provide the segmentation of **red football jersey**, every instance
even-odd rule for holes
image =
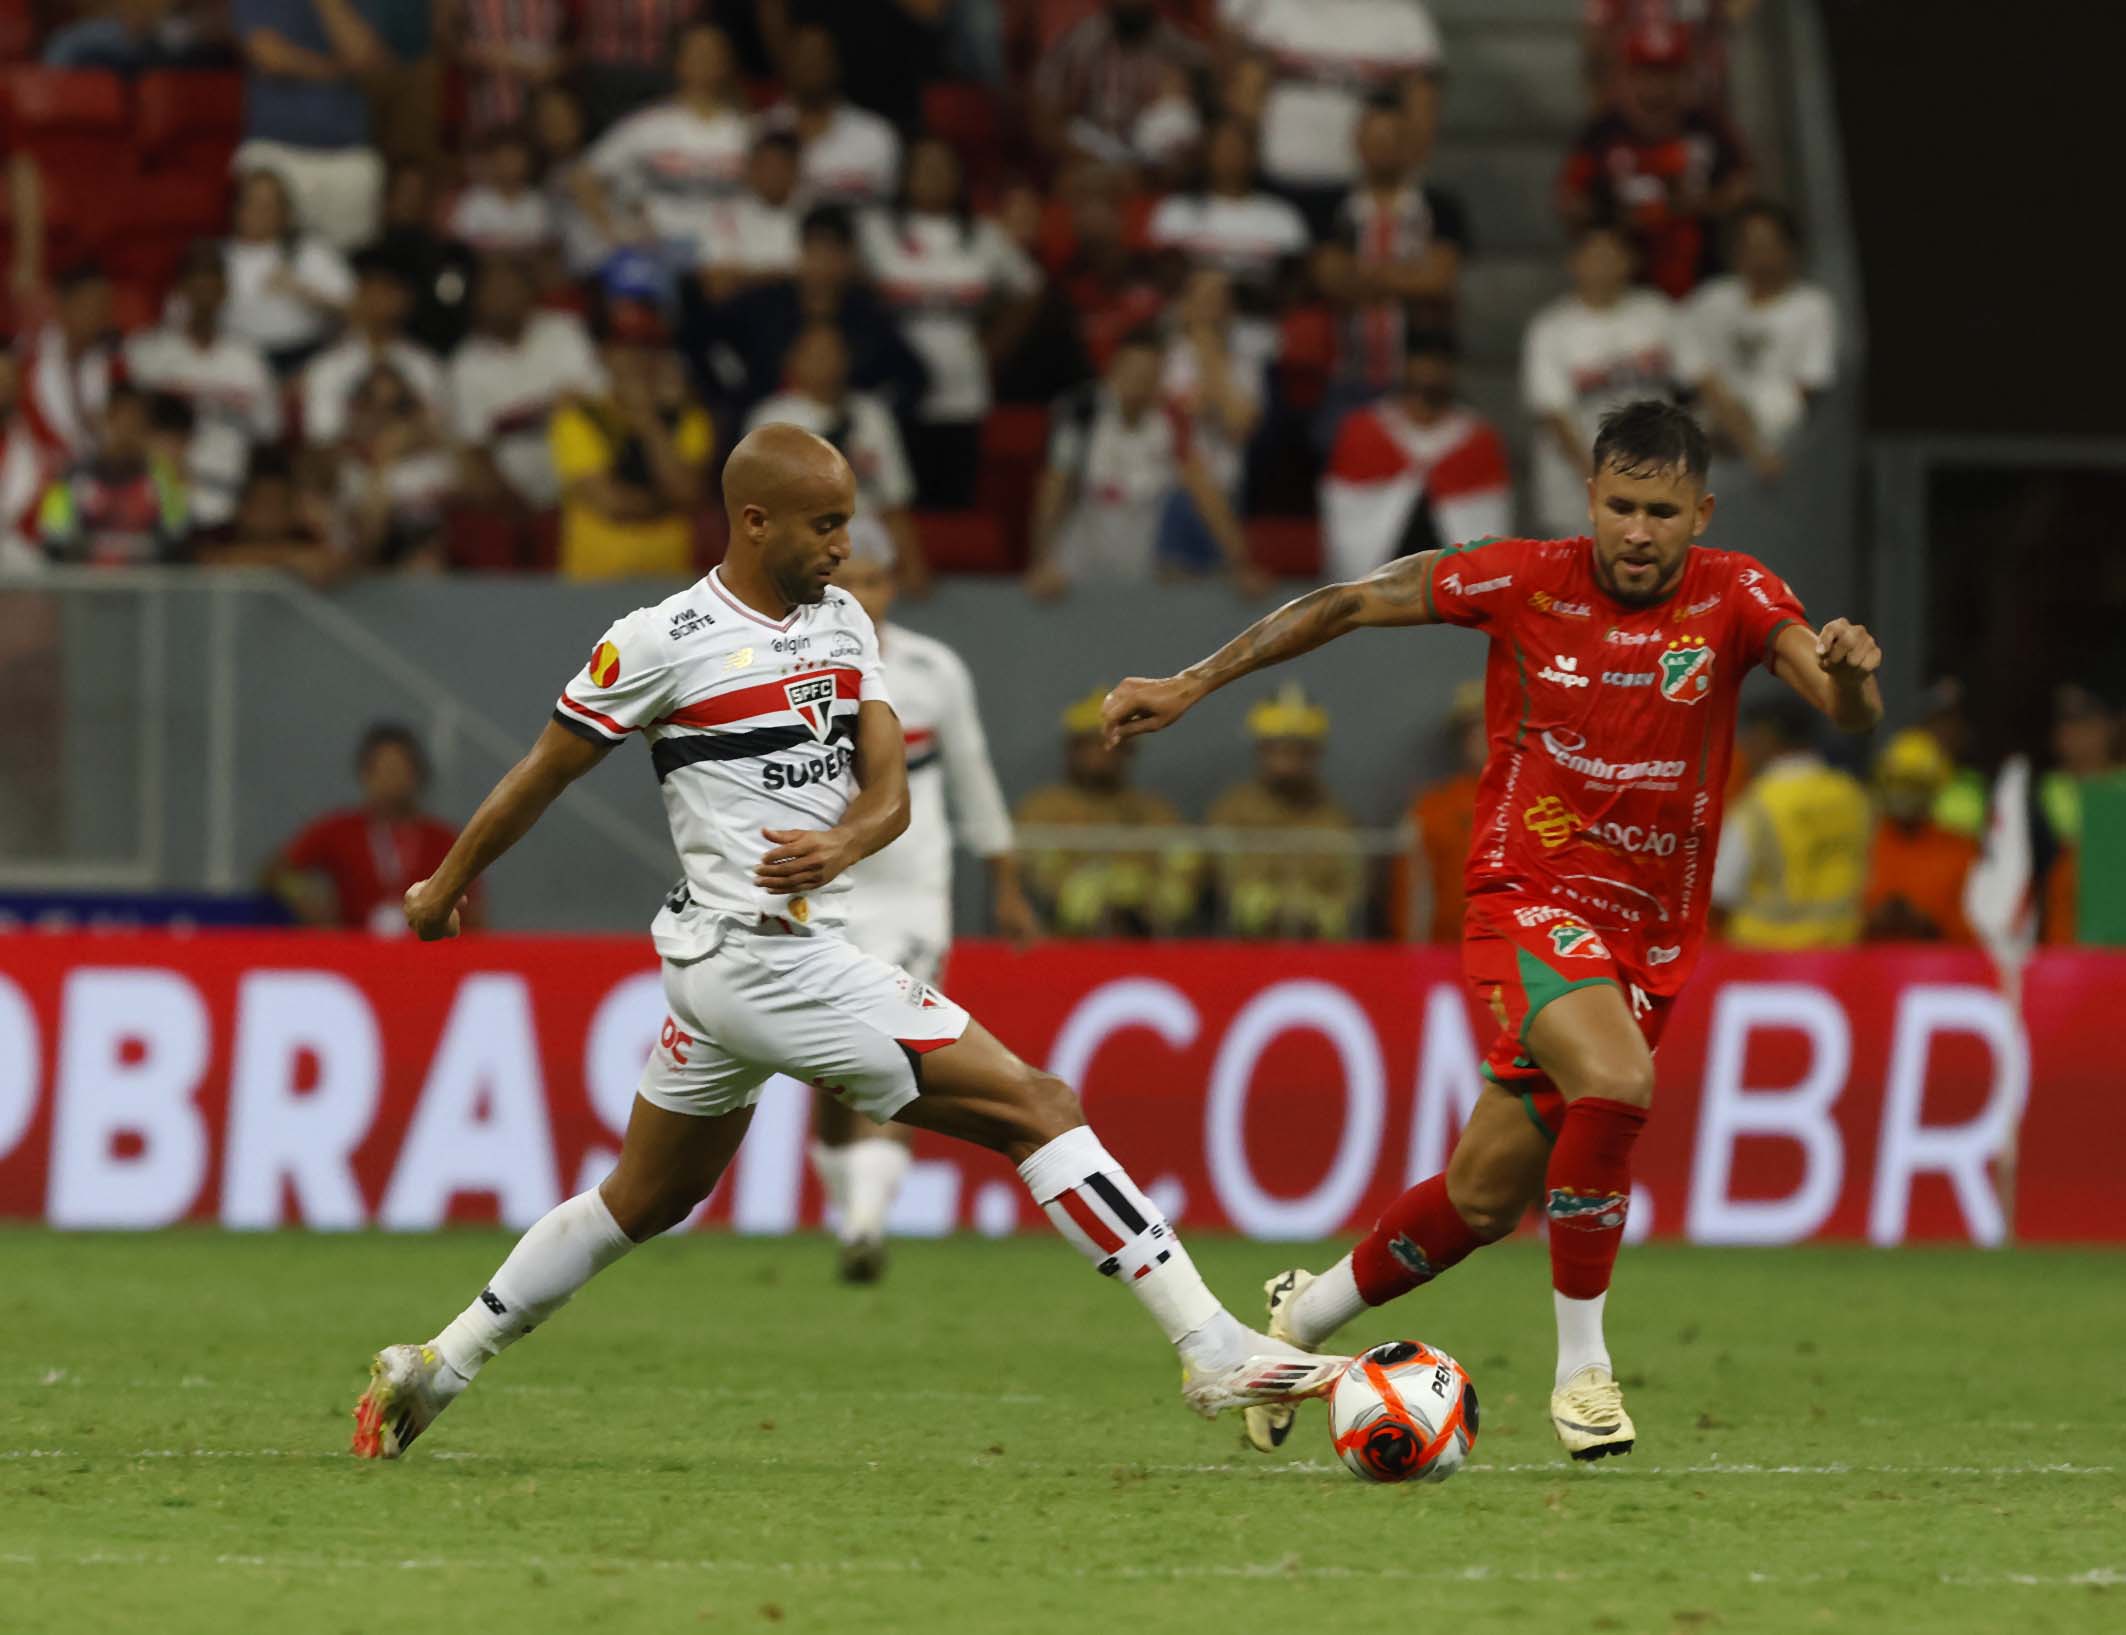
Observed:
[[[285,848],[281,860],[288,868],[325,875],[334,888],[340,924],[349,929],[366,929],[384,936],[406,932],[402,897],[412,884],[434,873],[456,839],[456,831],[439,820],[421,813],[397,824],[380,823],[358,808],[324,814],[303,829]]]
[[[1594,577],[1592,539],[1498,539],[1441,551],[1426,587],[1435,619],[1482,630],[1492,639],[1485,678],[1489,757],[1480,781],[1466,881],[1469,895],[1512,891],[1575,913],[1603,931],[1648,993],[1672,993],[1683,984],[1702,932],[1742,678],[1786,624],[1805,621],[1803,609],[1784,582],[1745,554],[1693,547],[1677,591],[1655,607],[1633,608],[1609,598]]]

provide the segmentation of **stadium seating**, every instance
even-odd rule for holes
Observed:
[[[1245,528],[1249,555],[1255,565],[1278,577],[1317,579],[1321,573],[1321,545],[1319,528],[1312,519],[1297,517],[1260,517],[1247,521]]]
[[[1004,530],[995,516],[980,512],[934,512],[917,514],[914,524],[930,569],[940,573],[1008,573],[1018,565]]]
[[[136,127],[142,164],[151,172],[225,178],[243,130],[243,88],[240,74],[170,71],[143,75],[136,89]]]

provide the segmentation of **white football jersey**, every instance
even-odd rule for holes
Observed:
[[[976,856],[987,858],[1010,851],[1015,843],[1010,818],[990,759],[969,672],[958,656],[942,641],[890,623],[879,633],[886,678],[903,728],[912,814],[903,835],[848,871],[856,889],[848,904],[847,933],[859,947],[885,958],[882,949],[918,944],[941,956],[951,936],[951,872],[955,828]]]
[[[889,703],[872,622],[852,597],[837,588],[778,622],[747,608],[724,588],[719,568],[687,589],[615,621],[556,703],[554,720],[592,741],[617,744],[638,731],[648,743],[684,877],[654,921],[653,939],[664,958],[693,960],[713,950],[726,919],[752,924],[765,915],[800,930],[840,929],[850,888],[847,874],[814,893],[794,897],[764,892],[752,884],[755,867],[769,848],[763,829],[824,829],[839,824],[858,789],[855,773],[857,717],[862,701]]]

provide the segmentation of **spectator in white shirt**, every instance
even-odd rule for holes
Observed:
[[[892,414],[878,397],[849,390],[850,353],[838,327],[829,322],[813,322],[801,332],[786,361],[787,388],[756,405],[747,418],[745,431],[773,422],[793,423],[833,444],[846,458],[856,479],[859,513],[881,524],[893,543],[901,587],[919,591],[928,585],[929,574],[909,512],[915,490],[901,435]]]
[[[1708,403],[1725,445],[1746,459],[1761,479],[1775,478],[1784,465],[1780,451],[1804,418],[1811,398],[1831,386],[1836,374],[1836,314],[1827,291],[1799,275],[1799,233],[1790,211],[1767,200],[1744,205],[1731,223],[1733,274],[1701,284],[1687,307],[1706,359]]]
[[[684,26],[676,35],[674,67],[677,87],[674,97],[626,116],[597,141],[577,175],[578,200],[607,238],[616,243],[662,246],[676,263],[691,266],[713,205],[740,189],[755,130],[729,41],[720,29],[701,21]]]
[[[1706,375],[1690,328],[1676,304],[1656,290],[1632,287],[1634,244],[1619,226],[1597,220],[1580,229],[1568,258],[1573,290],[1542,309],[1531,322],[1522,353],[1523,404],[1535,423],[1535,510],[1539,527],[1562,538],[1583,534],[1588,526],[1588,453],[1600,415],[1624,403],[1647,397],[1675,398],[1698,388]]]
[[[725,300],[758,283],[792,277],[798,267],[801,213],[798,200],[799,154],[796,139],[786,132],[770,131],[757,138],[748,162],[745,190],[718,201],[706,218],[699,243],[700,285],[710,301]]]
[[[413,297],[396,262],[376,249],[367,249],[354,257],[355,284],[346,338],[308,363],[301,378],[303,436],[312,446],[329,447],[338,444],[349,430],[349,411],[355,392],[377,367],[387,364],[427,410],[438,409],[442,391],[442,369],[435,356],[405,337],[406,324]]]
[[[904,337],[929,371],[929,387],[908,436],[921,502],[928,508],[961,509],[971,503],[982,421],[992,405],[992,363],[1014,347],[1034,315],[1043,277],[1035,264],[994,220],[972,214],[959,161],[949,144],[927,137],[911,147],[903,195],[895,210],[868,214],[860,226],[860,250],[883,299],[897,315]]]
[[[1299,200],[1316,230],[1325,233],[1344,194],[1356,177],[1354,133],[1364,103],[1383,94],[1402,103],[1412,122],[1416,149],[1426,148],[1438,116],[1438,77],[1442,64],[1438,31],[1419,0],[1219,0],[1218,19],[1231,44],[1269,61],[1275,74],[1262,110],[1263,167],[1272,184]]]
[[[1227,116],[1212,127],[1205,145],[1203,186],[1196,192],[1168,197],[1153,211],[1146,235],[1155,247],[1182,252],[1192,264],[1217,266],[1231,277],[1238,306],[1256,329],[1274,332],[1274,317],[1294,267],[1311,240],[1305,219],[1291,203],[1259,187],[1254,136],[1246,122]]]
[[[1193,443],[1214,483],[1238,513],[1243,509],[1246,449],[1262,418],[1271,351],[1250,340],[1250,332],[1235,318],[1230,279],[1218,266],[1201,266],[1192,273],[1172,311],[1172,326],[1163,361],[1161,384],[1165,399],[1188,421]]]
[[[571,313],[536,310],[536,284],[523,261],[492,254],[479,263],[473,295],[473,330],[448,364],[447,391],[467,495],[479,501],[542,510],[558,505],[561,489],[551,461],[548,426],[552,411],[571,394],[594,398],[603,392],[606,380],[593,343],[582,321]]]
[[[276,444],[282,432],[279,390],[260,348],[222,326],[228,284],[220,249],[210,241],[193,245],[180,269],[165,324],[132,337],[127,350],[128,375],[146,388],[181,399],[191,407],[195,423],[186,461],[191,518],[201,529],[219,528],[232,520],[255,447]]]
[[[0,346],[0,575],[38,571],[48,564],[42,550],[29,537],[52,463],[20,411],[20,364],[15,352]]]
[[[1117,344],[1104,380],[1066,399],[1054,416],[1047,465],[1036,489],[1028,589],[1038,599],[1058,598],[1077,582],[1129,583],[1226,566],[1241,591],[1252,595],[1266,582],[1249,561],[1239,520],[1193,444],[1190,422],[1161,397],[1161,345],[1150,331],[1139,331]],[[1206,561],[1201,553],[1206,532],[1217,555]]]
[[[359,560],[368,565],[434,571],[443,567],[442,522],[455,485],[456,465],[436,413],[393,362],[380,358],[360,376],[347,400],[335,512]]]
[[[800,142],[802,183],[811,200],[855,205],[883,203],[891,197],[901,169],[901,142],[890,122],[843,99],[839,55],[831,32],[812,24],[792,32],[784,72],[789,98],[766,115],[771,128],[791,131]]]
[[[222,322],[232,335],[258,345],[280,377],[292,375],[339,328],[355,284],[344,256],[322,237],[297,231],[290,191],[279,176],[269,170],[249,170],[237,180],[231,236],[223,246],[228,292]]]
[[[124,375],[113,313],[113,287],[102,266],[89,261],[67,269],[56,280],[51,318],[37,329],[28,349],[24,366],[22,403],[31,432],[61,467],[87,459],[98,451],[101,424],[112,392]]]
[[[551,202],[533,182],[534,159],[529,136],[515,127],[498,127],[485,137],[474,157],[474,181],[456,199],[448,222],[451,235],[481,253],[533,254],[542,251],[557,237]]]

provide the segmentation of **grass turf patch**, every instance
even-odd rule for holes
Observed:
[[[491,1369],[401,1464],[348,1459],[349,1410],[376,1345],[427,1336],[474,1293],[507,1247],[504,1236],[76,1236],[0,1231],[0,1630],[373,1631],[388,1621],[463,1616],[506,1629],[1079,1630],[1131,1619],[1165,1632],[1315,1629],[1417,1614],[1455,1629],[2089,1631],[2126,1622],[2125,1260],[2070,1253],[1626,1250],[1610,1335],[1642,1440],[1631,1457],[1573,1468],[1548,1432],[1551,1318],[1541,1246],[1511,1242],[1347,1333],[1351,1343],[1421,1337],[1457,1354],[1482,1391],[1483,1427],[1470,1469],[1442,1488],[1368,1488],[1335,1464],[1319,1408],[1308,1409],[1283,1460],[1245,1451],[1236,1418],[1206,1426],[1180,1407],[1177,1370],[1131,1300],[1045,1239],[902,1244],[881,1288],[840,1288],[823,1242],[692,1237],[639,1251]],[[1190,1246],[1216,1288],[1251,1318],[1264,1275],[1328,1253],[1200,1239]]]

